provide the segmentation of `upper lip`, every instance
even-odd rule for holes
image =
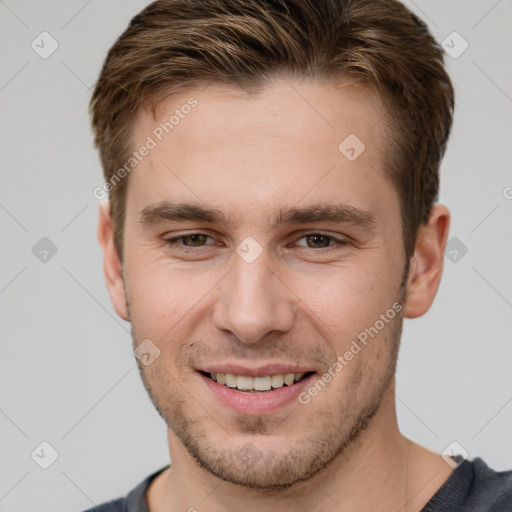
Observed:
[[[238,364],[230,364],[225,363],[221,364],[213,364],[197,369],[207,373],[216,373],[231,374],[243,376],[259,377],[295,373],[306,373],[314,371],[311,367],[300,366],[295,364],[283,363],[274,363],[251,367]]]

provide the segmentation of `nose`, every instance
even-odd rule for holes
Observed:
[[[243,344],[255,344],[273,331],[282,333],[290,330],[294,320],[293,294],[277,273],[270,268],[268,259],[262,253],[256,261],[248,263],[235,254],[234,259],[234,267],[220,283],[221,289],[214,311],[213,318],[214,325],[217,329],[232,332]]]

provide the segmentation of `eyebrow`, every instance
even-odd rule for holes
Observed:
[[[276,216],[275,225],[288,224],[298,224],[305,223],[326,222],[341,223],[370,228],[376,225],[376,216],[371,211],[352,206],[353,205],[334,203],[336,204],[318,204],[300,208],[296,207],[279,210]]]
[[[148,206],[139,212],[139,222],[145,225],[151,225],[170,221],[175,222],[196,221],[210,223],[220,223],[227,224],[227,219],[222,211],[212,208],[207,208],[199,204],[187,203],[175,203],[165,200],[154,205]]]
[[[341,223],[368,228],[376,226],[376,217],[373,212],[347,204],[333,203],[322,203],[301,207],[282,208],[274,213],[273,226],[326,222]],[[230,220],[221,210],[206,207],[198,203],[176,203],[166,200],[146,207],[139,212],[139,223],[148,226],[168,222],[183,222],[190,221],[230,225]]]

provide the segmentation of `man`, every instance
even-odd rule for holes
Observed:
[[[437,202],[439,166],[450,131],[454,101],[452,85],[443,66],[442,52],[422,22],[395,0],[158,0],[135,17],[108,54],[91,101],[92,122],[103,165],[109,203],[101,204],[98,235],[103,250],[106,282],[116,312],[131,323],[134,348],[144,385],[167,426],[171,464],[148,477],[126,496],[93,510],[146,511],[429,511],[510,511],[512,506],[512,472],[494,472],[480,458],[472,461],[438,455],[400,434],[395,411],[395,370],[403,318],[417,318],[429,310],[440,283],[450,212]]]

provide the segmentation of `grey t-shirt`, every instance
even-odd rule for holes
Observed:
[[[421,512],[512,512],[512,470],[500,472],[493,471],[480,457],[470,461],[466,460],[459,465],[424,507]],[[169,466],[167,466],[150,475],[124,497],[92,508],[85,512],[149,512],[146,502],[145,493],[151,481]]]

